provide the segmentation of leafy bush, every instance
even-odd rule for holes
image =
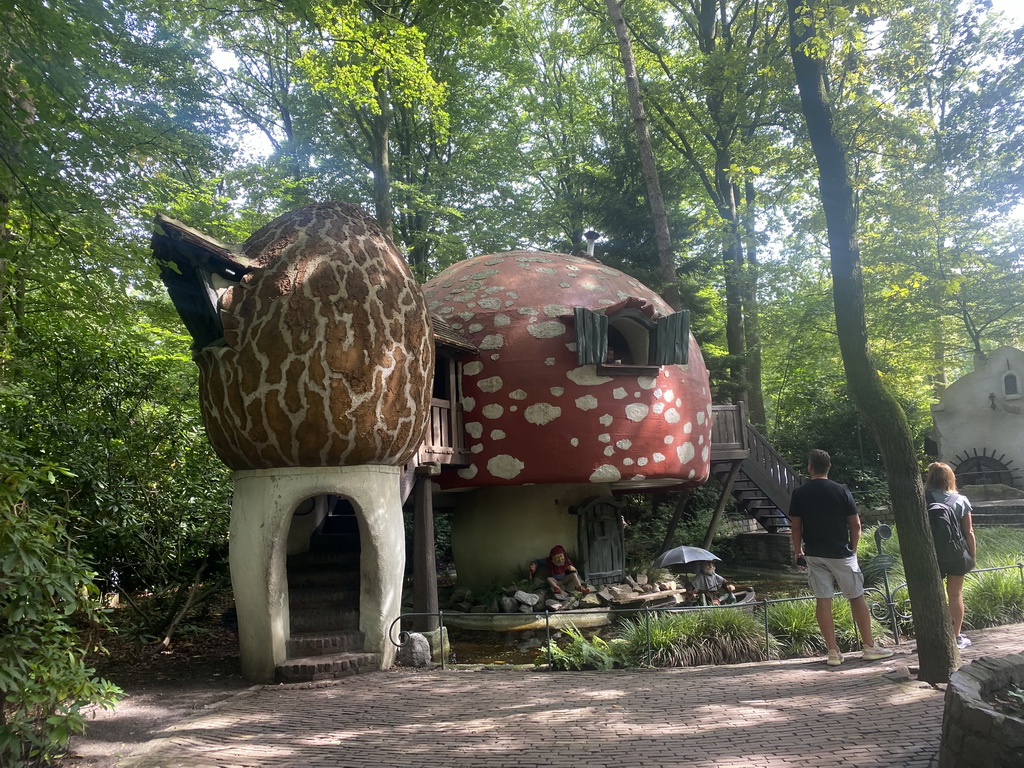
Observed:
[[[973,628],[980,628],[1015,623],[1024,620],[1024,586],[1019,572],[1014,570],[984,572],[967,578],[964,586],[965,624]]]
[[[99,591],[93,583],[94,576],[77,557],[58,513],[30,503],[33,488],[38,484],[55,480],[57,471],[29,471],[9,465],[0,467],[0,586],[0,765],[16,768],[46,764],[59,754],[73,732],[83,732],[85,723],[81,708],[89,703],[111,708],[121,692],[108,682],[96,678],[83,661],[86,653],[97,648],[84,640],[70,623],[76,619],[100,623]]]
[[[777,644],[771,639],[766,649],[763,627],[754,615],[744,610],[721,609],[660,612],[641,616],[623,623],[618,636],[627,641],[623,653],[624,662],[632,666],[645,666],[647,662],[648,621],[651,641],[651,665],[657,667],[688,666],[708,664],[722,664],[764,660],[777,657]]]
[[[570,639],[569,643],[562,648],[553,640],[541,647],[540,654],[534,663],[539,665],[547,662],[550,653],[552,669],[562,670],[611,670],[615,665],[615,653],[610,644],[598,636],[588,639],[575,627],[569,626],[562,630]]]
[[[765,608],[767,612],[769,632],[776,639],[780,646],[780,652],[783,657],[803,657],[824,653],[825,646],[818,627],[815,614],[815,604],[813,600],[795,600],[768,604]]]

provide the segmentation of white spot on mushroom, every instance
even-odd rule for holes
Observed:
[[[610,426],[613,422],[613,418],[611,414],[603,414],[599,419],[600,424],[606,427]]]
[[[698,425],[703,425],[705,422],[705,415],[704,411],[699,411],[696,415],[696,420]]]
[[[536,308],[532,307],[524,307],[517,308],[517,313],[521,315],[528,316],[534,316],[539,314],[539,312]]]
[[[637,465],[641,467],[646,466],[649,460],[645,457],[639,457],[637,460]]]
[[[652,411],[656,414],[661,414],[664,409],[664,403],[660,402],[660,401],[655,403],[652,407]]]
[[[611,439],[611,435],[607,433],[603,433],[598,436],[598,440],[603,443],[610,443]]]
[[[652,455],[652,459],[655,463],[659,463],[665,461],[665,456],[662,454],[657,452]]]
[[[691,469],[688,474],[687,480],[688,479],[693,479],[696,473],[695,470]]]
[[[593,395],[587,395],[578,398],[574,401],[578,409],[585,411],[592,410],[598,406],[598,401]]]
[[[545,274],[550,275],[556,275],[557,271],[549,267],[538,267],[534,269],[536,272]]]
[[[462,478],[467,480],[471,480],[476,476],[478,469],[475,464],[471,464],[469,467],[457,470],[457,474]]]
[[[482,308],[492,310],[497,310],[501,309],[502,303],[500,299],[487,297],[489,298],[480,299],[477,303]]]
[[[500,440],[506,438],[506,433],[502,430],[495,429],[497,430],[491,430],[490,437],[493,440]]]
[[[483,330],[484,326],[479,323],[471,323],[468,328],[469,332],[476,333]]]
[[[465,323],[471,320],[475,317],[475,313],[471,312],[462,312],[458,315]]]
[[[625,407],[625,412],[628,419],[634,422],[639,422],[647,417],[649,410],[648,405],[641,403],[631,403]]]
[[[487,469],[493,476],[505,479],[512,479],[519,475],[525,466],[523,462],[507,454],[503,454],[492,457],[487,463]]]
[[[671,402],[674,398],[674,392],[670,389],[665,391],[664,396],[663,396],[666,402]]]
[[[579,439],[575,437],[570,439],[570,444],[574,447],[578,447],[579,443]]]
[[[565,282],[560,282],[559,285],[560,288],[566,289],[570,287],[570,284]]]
[[[656,388],[653,393],[654,397],[660,399],[662,396],[662,391],[660,388]]]
[[[684,464],[689,462],[694,458],[695,452],[693,444],[689,442],[687,442],[677,447],[677,455],[680,462]]]
[[[612,381],[612,377],[600,376],[596,374],[596,366],[590,365],[576,368],[570,370],[565,374],[571,381],[580,386],[593,386],[603,384]]]
[[[481,379],[478,383],[479,389],[485,392],[492,393],[501,389],[503,385],[503,379],[499,376],[493,376],[485,379]]]
[[[675,402],[676,409],[677,408],[681,408],[682,406],[682,400],[681,398],[677,398]]]
[[[493,317],[493,323],[495,327],[502,327],[507,326],[511,323],[511,319],[508,315],[501,313],[498,314]]]
[[[635,463],[633,459],[629,457],[626,457],[622,459],[622,464],[625,466],[631,466]]]
[[[488,335],[483,338],[480,343],[480,349],[485,350],[489,350],[500,349],[504,343],[504,336],[500,334],[494,334],[492,335]]]
[[[533,338],[542,339],[547,339],[554,338],[566,334],[567,328],[562,322],[551,320],[553,321],[546,321],[533,324],[527,326],[527,330]]]
[[[464,411],[469,412],[474,410],[476,403],[475,398],[471,397],[465,397],[465,395],[462,399],[463,407]]]
[[[621,450],[628,450],[632,444],[630,440],[626,439],[622,439],[616,442],[616,446]]]
[[[537,403],[526,408],[524,415],[528,422],[539,425],[544,425],[558,418],[561,414],[561,408],[547,403]]]
[[[518,299],[519,297],[517,292],[513,291],[508,291],[504,294],[512,299]]]
[[[500,357],[500,355],[496,353],[490,356],[493,361],[497,361]]]
[[[472,446],[470,450],[474,454],[478,454],[482,452],[484,447],[483,445],[478,443]]]
[[[626,397],[627,395],[626,391],[623,388],[619,387],[613,390],[612,394],[614,399],[618,400]]]
[[[566,348],[571,352],[575,352],[577,347],[577,346],[576,342],[570,342],[565,344]]]
[[[551,387],[549,391],[553,396],[558,397],[562,396],[564,393],[564,387]]]
[[[667,445],[669,445],[673,443],[675,439],[673,435],[670,434],[665,436],[663,441]]]
[[[483,364],[478,361],[472,361],[464,365],[462,369],[464,375],[470,375],[470,376],[479,374],[483,369]]]
[[[509,411],[510,413],[514,413],[518,411],[518,406],[514,405],[510,405],[512,406],[509,406]]]
[[[698,443],[699,445],[703,445],[705,439],[703,434],[698,437]]]
[[[552,305],[546,305],[543,309],[543,313],[549,317],[556,318],[562,316],[572,315],[574,311],[564,305],[554,304]]]
[[[606,464],[599,467],[591,474],[590,481],[594,483],[618,482],[621,478],[621,474],[617,468],[611,465]]]
[[[545,359],[545,365],[550,366],[554,366],[556,361],[554,357],[550,357]]]
[[[656,384],[657,379],[653,377],[642,376],[637,378],[637,383],[642,389],[646,390],[650,390],[654,388]]]
[[[522,401],[521,400],[526,400],[527,394],[523,389],[518,389],[508,394],[511,399]]]
[[[678,412],[674,408],[670,408],[665,414],[665,419],[667,423],[671,424],[675,424],[679,422],[681,417]]]
[[[483,416],[490,419],[496,419],[501,417],[504,412],[504,408],[499,404],[491,403],[484,406],[481,411]]]
[[[709,446],[705,445],[701,451],[701,458],[702,462],[707,462],[709,457]]]
[[[465,430],[469,435],[475,439],[479,439],[481,437],[483,428],[481,422],[470,422],[465,424]]]
[[[608,457],[610,457],[614,454],[615,450],[615,448],[614,447],[609,445],[604,450],[604,455]]]
[[[693,427],[692,423],[688,422],[684,424],[683,429],[684,434],[688,434],[692,433]]]

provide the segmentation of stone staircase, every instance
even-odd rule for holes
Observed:
[[[1001,527],[1024,528],[1024,498],[984,501],[972,501],[972,524],[977,527]],[[970,498],[971,486],[964,486],[962,490]]]
[[[288,557],[288,575],[291,635],[286,645],[286,661],[276,667],[275,676],[278,683],[305,682],[342,677],[380,669],[380,654],[363,652],[365,637],[359,630],[359,541],[354,515],[333,515],[326,518],[320,530],[312,536],[310,551]]]

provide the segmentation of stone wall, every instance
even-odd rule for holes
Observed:
[[[984,699],[989,693],[999,690],[1011,683],[1024,684],[1024,654],[1014,654],[1009,656],[980,658],[953,674],[946,690],[938,768],[1020,768],[1024,763],[1024,720],[998,712]]]
[[[775,533],[757,532],[740,534],[738,538],[741,562],[764,565],[791,565],[793,556],[790,533]]]

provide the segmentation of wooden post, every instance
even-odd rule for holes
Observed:
[[[413,609],[415,613],[437,614],[438,610],[437,583],[435,551],[431,477],[440,473],[440,466],[435,463],[421,465],[416,469],[417,479],[414,492],[413,581]],[[413,623],[417,631],[432,631],[438,628],[437,616],[417,616]]]
[[[734,482],[742,464],[742,460],[736,460],[732,465],[723,487],[721,496],[711,519],[708,530],[703,543],[705,549],[710,548],[712,542],[716,533],[724,508],[731,493]]]

